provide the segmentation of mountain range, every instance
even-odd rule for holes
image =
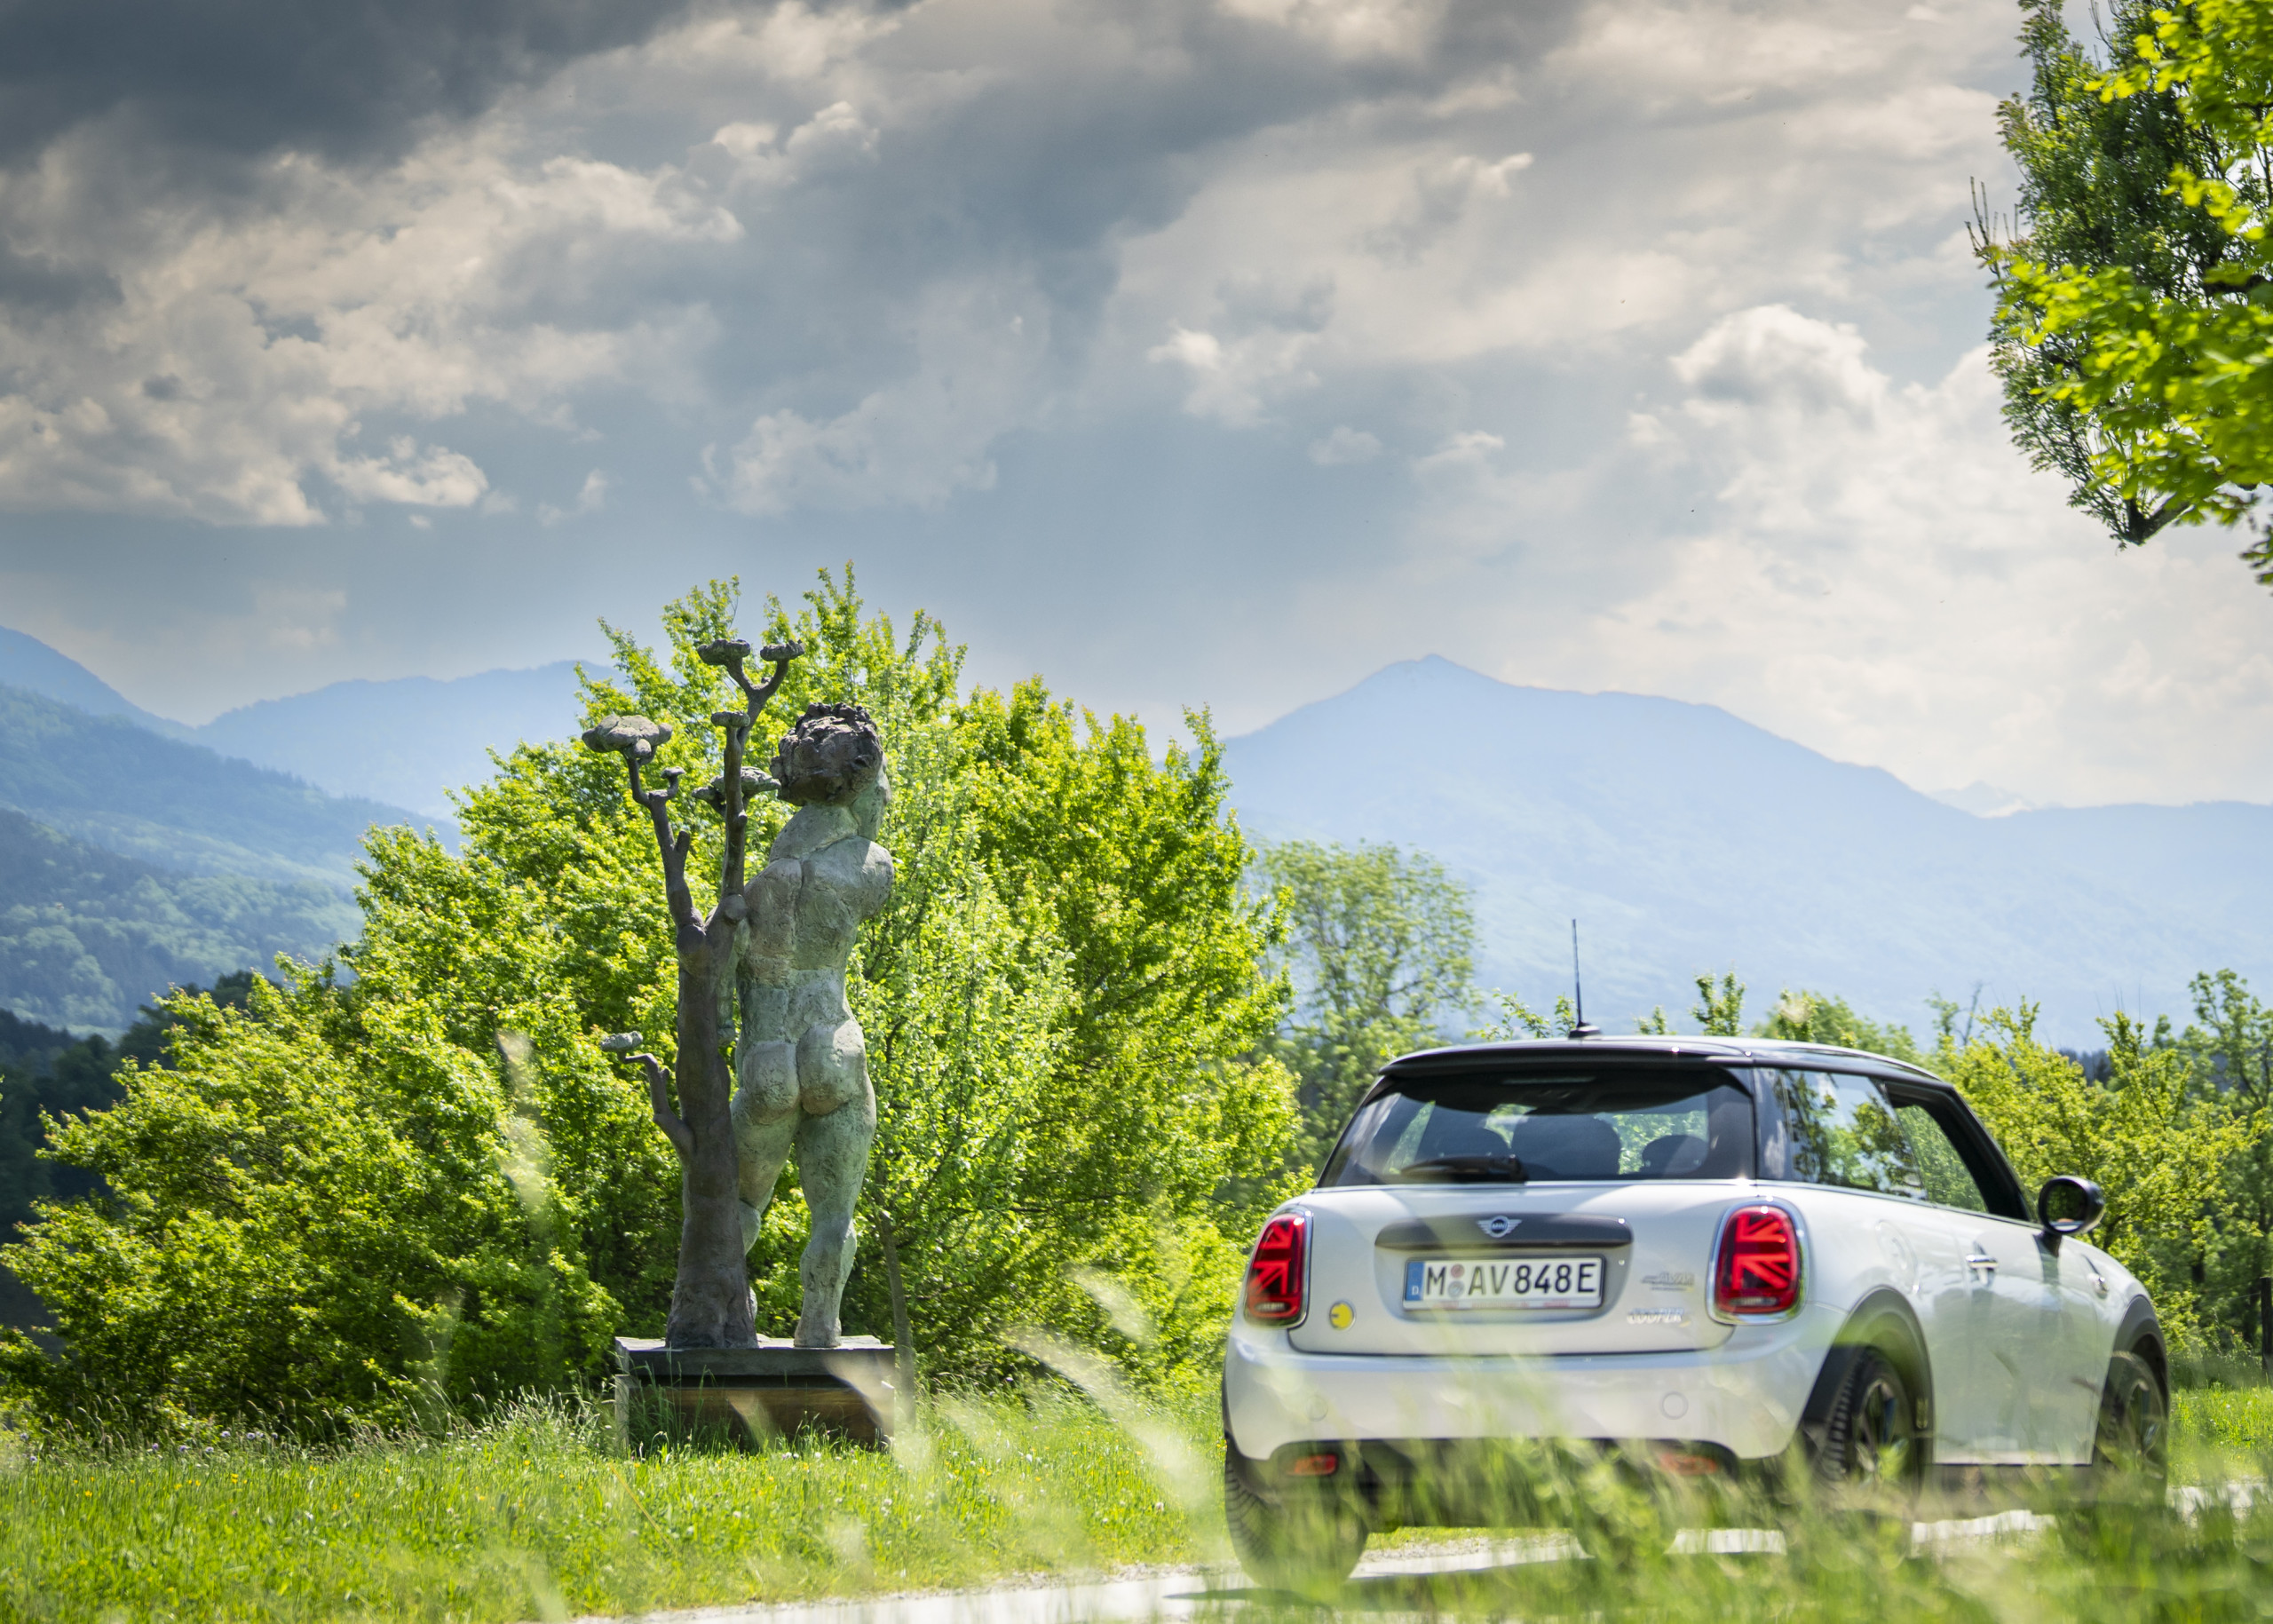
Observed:
[[[2017,810],[1980,817],[1913,790],[1883,770],[1838,763],[1709,706],[1619,693],[1584,693],[1509,685],[1433,657],[1389,667],[1355,687],[1226,743],[1226,762],[1243,824],[1256,837],[1393,843],[1430,852],[1474,888],[1482,978],[1541,1007],[1572,985],[1572,921],[1578,921],[1588,1014],[1605,1029],[1694,1002],[1693,976],[1733,969],[1750,987],[1753,1018],[1784,988],[1836,993],[1874,1018],[1929,1024],[1928,996],[2041,1005],[2040,1033],[2059,1042],[2099,1047],[2095,1019],[2119,1010],[2185,1018],[2191,974],[2230,966],[2264,989],[2273,979],[2273,883],[2260,858],[2273,842],[2273,807],[2242,804]]]
[[[563,661],[528,669],[498,669],[449,680],[416,677],[384,681],[346,680],[303,694],[242,706],[196,727],[156,716],[132,704],[84,667],[23,633],[0,628],[0,685],[29,691],[96,717],[121,717],[147,731],[298,778],[332,796],[380,803],[442,821],[449,818],[448,791],[486,779],[492,770],[489,752],[569,734],[578,717],[575,661]]]
[[[1710,707],[1647,696],[1511,686],[1433,657],[1398,664],[1225,745],[1234,804],[1256,837],[1391,843],[1431,852],[1474,889],[1481,979],[1543,1006],[1571,983],[1571,921],[1579,921],[1588,1014],[1604,1026],[1627,1026],[1658,1006],[1684,1011],[1698,973],[1734,969],[1749,986],[1754,1018],[1785,988],[1837,993],[1874,1018],[1927,1025],[1929,995],[2040,1005],[2042,1034],[2062,1043],[2097,1046],[2094,1019],[2119,1010],[2185,1017],[2191,974],[2223,967],[2273,981],[2273,883],[2253,860],[2273,841],[2273,808],[2248,804],[2039,809],[1984,784],[1929,797],[1879,769],[1839,763]],[[0,631],[0,804],[45,829],[0,824],[0,1005],[49,1023],[117,1030],[165,979],[205,978],[282,951],[319,953],[354,921],[346,894],[365,829],[407,822],[453,841],[446,790],[487,775],[489,749],[566,733],[576,714],[571,663],[441,681],[353,682],[243,708],[196,729],[143,713],[82,667],[23,634]],[[132,935],[139,907],[155,934]]]

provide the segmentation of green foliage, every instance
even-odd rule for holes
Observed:
[[[1389,1058],[1439,1042],[1441,1027],[1477,1000],[1472,983],[1474,924],[1467,890],[1430,856],[1386,844],[1357,847],[1292,840],[1264,847],[1255,860],[1256,881],[1278,898],[1286,934],[1279,958],[1291,976],[1295,1002],[1278,1048],[1297,1079],[1303,1124],[1295,1155],[1303,1167],[1316,1167],[1330,1148],[1361,1093]]]
[[[1927,1058],[1906,1027],[1874,1022],[1857,1014],[1845,1000],[1815,992],[1785,990],[1770,1016],[1755,1028],[1755,1035],[1858,1050],[1922,1066]],[[1731,1023],[1740,1011],[1742,987],[1735,987],[1735,1002],[1728,1002],[1724,994],[1734,975],[1731,971],[1718,1004],[1704,977],[1699,978],[1700,990],[1716,1014]]]
[[[174,1021],[170,1012],[147,1007],[115,1047],[99,1034],[80,1039],[0,1010],[0,1246],[15,1240],[18,1227],[33,1220],[38,1201],[83,1200],[103,1187],[91,1173],[44,1156],[48,1121],[109,1107],[122,1094],[113,1073],[129,1057],[145,1065],[163,1064],[165,1037]],[[28,1327],[47,1323],[37,1299],[0,1265],[0,1326]],[[211,997],[224,1007],[242,1008],[249,997],[254,973],[244,970],[219,978]]]
[[[520,749],[462,798],[464,855],[397,829],[370,836],[360,939],[325,966],[230,1013],[194,997],[169,1000],[175,1071],[129,1068],[123,1105],[57,1136],[58,1153],[108,1181],[110,1199],[51,1209],[11,1260],[53,1309],[72,1359],[51,1367],[20,1341],[0,1352],[0,1374],[48,1421],[106,1406],[139,1424],[186,1428],[196,1417],[279,1414],[306,1428],[414,1422],[519,1387],[562,1388],[595,1375],[608,1335],[661,1329],[677,1230],[677,1169],[637,1081],[597,1049],[600,1034],[637,1028],[669,1059],[677,971],[650,826],[624,799],[619,764],[564,743]],[[772,715],[782,728],[808,699],[862,702],[882,726],[898,796],[880,836],[900,863],[891,903],[865,931],[847,990],[868,1034],[881,1124],[864,1209],[893,1218],[919,1351],[932,1372],[993,1375],[1017,1361],[1001,1334],[1027,1322],[1110,1346],[1156,1386],[1196,1383],[1221,1335],[1245,1238],[1292,1131],[1290,1082],[1277,1065],[1239,1061],[1267,1039],[1280,994],[1262,968],[1265,919],[1239,890],[1247,849],[1224,810],[1220,755],[1202,716],[1192,718],[1196,747],[1156,764],[1134,723],[1080,719],[1035,684],[957,701],[960,656],[921,615],[906,635],[863,612],[849,575],[811,592],[796,616],[771,603],[763,636],[807,644]],[[659,652],[612,630],[615,678],[587,684],[586,716],[635,709],[675,724],[661,764],[714,773],[722,677],[692,650],[734,624],[735,589],[716,582],[669,606]],[[780,1334],[795,1314],[804,1205],[785,1188],[750,1258],[762,1333]],[[845,1296],[848,1330],[891,1331],[873,1224]],[[717,872],[717,814],[683,800],[696,838],[690,876]],[[1100,1298],[1130,1302],[1161,1334],[1127,1335]],[[750,840],[762,852],[788,809],[754,808]]]
[[[1708,971],[1695,977],[1699,1001],[1691,1012],[1703,1035],[1734,1036],[1742,1032],[1742,1009],[1746,988],[1731,969],[1723,974],[1717,985]]]
[[[2214,1222],[2170,1262],[2192,1277],[2198,1273],[2204,1318],[2236,1333],[2256,1317],[2253,1304],[2256,1279],[2273,1270],[2273,1134],[2266,1130],[2273,1125],[2273,1016],[2235,971],[2198,975],[2191,985],[2195,1019],[2174,1037],[2166,1020],[2158,1023],[2155,1042],[2181,1056],[2190,1068],[2190,1092],[2198,1111],[2221,1112],[2256,1125],[2242,1145],[2226,1159],[2214,1184]]]
[[[2201,1097],[2190,1087],[2190,1068],[2180,1050],[2155,1045],[2139,1024],[2123,1014],[2104,1021],[2113,1075],[2105,1086],[2089,1081],[2076,1062],[2036,1041],[2034,1008],[2024,1002],[2016,1010],[1992,1010],[1968,1042],[1943,1034],[1934,1067],[1955,1084],[1997,1137],[2030,1192],[2055,1174],[2076,1174],[2097,1182],[2107,1198],[2106,1213],[2092,1239],[2148,1285],[2167,1335],[2182,1346],[2202,1336],[2203,1307],[2190,1262],[2213,1232],[2214,1192],[2229,1161],[2265,1131],[2262,1112],[2237,1113],[2221,1099]]]
[[[355,930],[357,915],[352,901],[329,885],[169,872],[68,838],[19,812],[0,809],[0,1004],[36,1021],[115,1033],[135,1021],[137,1006],[172,986],[209,982],[250,964],[267,965],[280,952],[312,958]]]
[[[1984,226],[1976,242],[2000,295],[1991,336],[2016,438],[2035,463],[2069,477],[2075,504],[2096,514],[2121,543],[2139,543],[2167,523],[2234,522],[2253,511],[2254,486],[2273,476],[2273,284],[2265,230],[2273,171],[2273,22],[2260,0],[2192,0],[2167,10],[2126,0],[2112,9],[2105,63],[2094,62],[2067,31],[2055,0],[2028,0],[2024,43],[2033,67],[2033,91],[2000,108],[2004,140],[2024,174],[2017,235],[1998,243]],[[2245,556],[2273,582],[2273,555],[2263,543]]]

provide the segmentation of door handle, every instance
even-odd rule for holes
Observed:
[[[1998,1266],[1998,1259],[1976,1248],[1967,1256],[1965,1260],[1969,1271],[1977,1271],[1993,1277]]]

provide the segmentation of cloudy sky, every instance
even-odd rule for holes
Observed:
[[[1167,725],[1196,703],[1239,732],[1404,657],[1436,652],[1512,681],[1704,700],[1839,757],[1884,765],[1926,789],[1984,780],[2045,802],[2273,796],[2273,605],[2213,533],[2121,556],[2008,448],[1978,345],[1989,302],[1964,242],[1970,179],[2010,197],[1992,111],[2022,81],[2007,0],[922,0],[914,5],[707,4],[671,12],[618,0],[247,0],[204,17],[155,0],[0,10],[0,621],[63,648],[149,709],[186,719],[347,677],[444,676],[595,652],[597,615],[645,628],[661,599],[712,574],[794,593],[820,564],[855,558],[872,603],[940,614],[988,682],[1039,671],[1083,701]]]

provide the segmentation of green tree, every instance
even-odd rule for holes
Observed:
[[[1812,991],[1783,991],[1770,1016],[1755,1028],[1756,1035],[1858,1050],[1922,1066],[1928,1061],[1910,1031],[1894,1023],[1877,1023],[1857,1014],[1845,1000]],[[1703,978],[1699,985],[1709,1005],[1715,1000]],[[1722,1008],[1731,1018],[1736,1011],[1723,1002]]]
[[[1742,1007],[1746,988],[1732,969],[1723,973],[1717,985],[1709,972],[1700,973],[1695,978],[1699,1000],[1691,1013],[1699,1024],[1699,1030],[1705,1035],[1734,1036],[1742,1033]]]
[[[2273,1137],[2262,1129],[2273,1121],[2273,1011],[2255,998],[2245,979],[2229,969],[2196,976],[2190,986],[2195,1018],[2182,1032],[2172,1036],[2167,1020],[2158,1023],[2158,1047],[2174,1050],[2190,1066],[2192,1096],[2199,1109],[2224,1113],[2260,1125],[2226,1160],[2207,1197],[2213,1218],[2207,1228],[2191,1238],[2182,1259],[2189,1273],[2199,1279],[2205,1320],[2237,1331],[2253,1318],[2255,1280],[2273,1269]]]
[[[123,1104],[59,1133],[57,1152],[108,1181],[111,1198],[51,1208],[10,1260],[54,1308],[74,1358],[53,1365],[20,1338],[0,1351],[10,1394],[50,1419],[99,1407],[154,1424],[295,1406],[304,1425],[406,1420],[510,1389],[589,1380],[611,1334],[661,1328],[678,1221],[675,1168],[641,1087],[597,1048],[600,1034],[638,1028],[669,1052],[677,963],[652,828],[623,798],[620,765],[565,743],[520,748],[460,801],[463,856],[400,830],[374,834],[362,890],[363,934],[333,968],[305,969],[239,1013],[172,999],[174,1071],[129,1068]],[[868,1036],[881,1118],[846,1324],[890,1331],[874,1214],[891,1216],[920,1351],[933,1371],[982,1375],[1013,1363],[1002,1334],[1023,1323],[1104,1343],[1158,1385],[1196,1383],[1224,1325],[1246,1232],[1270,1199],[1294,1124],[1290,1079],[1275,1062],[1244,1060],[1268,1040],[1284,994],[1264,967],[1266,911],[1239,891],[1247,850],[1226,809],[1219,750],[1200,716],[1192,749],[1156,762],[1133,723],[1081,718],[1036,684],[959,698],[960,656],[921,615],[905,634],[862,608],[849,574],[766,614],[766,640],[806,644],[780,696],[786,715],[815,698],[855,701],[878,717],[899,794],[881,836],[901,863],[891,905],[865,931],[848,991]],[[682,723],[656,764],[715,774],[725,677],[694,652],[733,625],[735,589],[714,582],[667,607],[660,651],[613,631],[614,678],[586,684],[585,718],[626,711]],[[760,1330],[779,1333],[795,1317],[803,1203],[785,1189],[750,1257]],[[1099,1298],[1136,1302],[1165,1333],[1145,1340],[1117,1334]],[[723,828],[694,812],[689,867],[715,864]],[[748,838],[770,843],[788,809],[753,807]]]
[[[2273,477],[2273,283],[2264,227],[2273,192],[2273,20],[2259,0],[2190,0],[2166,10],[2127,0],[2113,6],[2103,63],[2093,60],[2063,27],[2056,0],[2028,0],[2023,40],[2033,68],[2033,91],[2001,106],[2001,133],[2024,176],[2015,235],[1998,242],[1984,223],[1976,243],[1999,295],[1991,336],[2016,439],[2035,463],[2069,477],[2074,503],[2098,516],[2121,544],[2137,544],[2170,523],[2235,522],[2253,511],[2254,487]],[[2273,584],[2273,554],[2262,541],[2244,556]]]
[[[1291,977],[1295,1001],[1279,1047],[1297,1079],[1303,1129],[1295,1153],[1304,1167],[1315,1167],[1330,1148],[1358,1097],[1388,1058],[1438,1042],[1442,1026],[1477,1002],[1472,984],[1474,924],[1467,889],[1430,856],[1385,844],[1356,847],[1292,840],[1264,847],[1255,861],[1258,883],[1278,897],[1286,933],[1279,958]]]
[[[2205,1197],[2219,1188],[2226,1164],[2264,1129],[2262,1112],[2242,1113],[2195,1094],[2186,1058],[2176,1047],[2158,1047],[2139,1023],[2122,1014],[2101,1023],[2109,1039],[2113,1076],[2106,1086],[2092,1082],[2074,1061],[2039,1042],[2034,1034],[2035,1008],[2024,1002],[2017,1010],[1992,1009],[1962,1045],[1945,1031],[1934,1058],[1935,1069],[1953,1082],[1999,1138],[2030,1192],[2055,1174],[2074,1174],[2096,1181],[2107,1198],[2106,1214],[2092,1239],[2141,1278],[2153,1295],[2166,1333],[2177,1343],[2201,1339],[2205,1303],[2188,1264],[2211,1239],[2215,1204]]]

